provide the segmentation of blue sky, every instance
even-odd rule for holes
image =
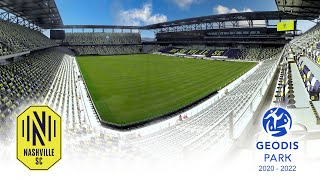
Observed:
[[[56,0],[56,2],[65,25],[82,24],[107,25],[144,25],[173,20],[185,18],[216,14],[249,11],[267,11],[276,10],[275,0]],[[301,27],[308,28],[313,24],[303,22]],[[147,36],[151,35],[148,33],[143,33]]]

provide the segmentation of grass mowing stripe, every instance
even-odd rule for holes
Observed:
[[[87,56],[77,57],[82,72],[86,81],[88,88],[99,113],[104,121],[119,124],[127,124],[141,121],[153,117],[168,113],[199,99],[231,82],[242,74],[246,72],[253,67],[257,63],[237,62],[210,61],[151,55],[126,55],[122,56]]]

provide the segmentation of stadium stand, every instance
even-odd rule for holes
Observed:
[[[0,20],[0,35],[1,39],[0,46],[0,55],[6,55],[13,54],[21,52],[30,51],[47,48],[52,47],[57,45],[55,43],[40,32],[32,30],[26,27]]]
[[[240,59],[242,55],[242,53],[240,49],[229,49],[227,53],[224,55],[231,59]]]
[[[320,26],[317,25],[301,36],[293,40],[291,44],[294,51],[294,55],[293,59],[296,61],[296,65],[299,70],[301,78],[306,89],[306,90],[310,96],[311,101],[319,100],[320,85],[319,81],[320,77],[319,69],[320,71],[320,53],[316,46],[319,42]]]
[[[319,41],[320,26],[316,25],[308,31],[290,42],[290,46],[283,56],[283,61],[280,65],[280,73],[278,79],[273,104],[289,108],[291,113],[298,119],[303,119],[307,117],[308,121],[304,122],[310,129],[315,128],[311,125],[316,125],[320,123],[319,114],[319,109],[320,105],[319,100],[320,84],[319,80],[320,76],[319,56],[320,54],[317,45]]]
[[[65,42],[66,43],[70,45],[98,45],[123,44],[140,44],[141,42],[141,38],[140,34],[136,33],[101,33],[95,32],[97,33],[66,33],[66,37]]]
[[[69,47],[74,50],[74,52],[78,55],[113,55],[132,54],[136,54],[141,53],[141,49],[139,46],[135,45],[129,45],[125,46],[75,46]]]
[[[161,50],[160,51],[161,53],[168,54],[173,54],[177,53],[189,55],[203,55],[207,57],[216,56],[224,56],[227,51],[228,50],[210,50],[204,49],[200,50],[194,49],[178,48],[174,47],[168,47]]]
[[[188,151],[211,148],[216,145],[222,143],[226,145],[231,142],[227,135],[229,135],[228,126],[229,120],[228,115],[232,112],[235,119],[239,119],[236,115],[242,114],[241,113],[249,102],[253,101],[254,94],[260,91],[260,87],[266,85],[265,80],[269,74],[271,69],[275,68],[278,62],[279,56],[275,56],[275,57],[264,61],[264,63],[251,75],[235,88],[226,95],[208,107],[192,117],[178,123],[177,125],[166,128],[158,132],[144,136],[131,140],[130,145],[146,153],[151,152],[156,157],[161,158],[175,154],[183,154],[184,149],[188,149]],[[202,138],[197,139],[200,135]],[[206,134],[202,135],[204,131]]]
[[[95,32],[97,33],[66,33],[66,38],[63,44],[74,50],[77,55],[109,55],[132,54],[137,54],[142,52],[141,47],[137,46],[141,44],[141,38],[140,34],[136,33],[101,33]]]
[[[241,54],[243,55],[238,59],[242,59],[244,61],[262,61],[266,59],[270,58],[277,54],[281,52],[282,48],[245,48],[247,49],[243,49]]]
[[[122,153],[119,147],[119,138],[109,133],[104,129],[95,129],[85,124],[80,128],[70,128],[66,129],[65,133],[64,138],[69,140],[65,142],[65,147],[64,151],[66,155],[65,159],[77,160],[80,156],[86,159],[90,158],[101,159],[108,159],[116,157],[127,157],[129,154]],[[76,139],[73,137],[77,137]]]
[[[292,77],[291,64],[287,62],[283,62],[280,66],[281,67],[280,72],[278,83],[278,85],[275,97],[276,97],[276,101],[275,99],[274,103],[278,103],[283,106],[296,107],[294,106],[295,102],[295,99],[294,101],[295,96],[293,94],[294,90],[292,82]]]
[[[148,53],[148,54],[160,52],[162,49],[166,48],[166,47],[159,45],[143,45],[143,47],[142,52],[144,53]]]
[[[180,156],[186,151],[213,149],[218,145],[228,146],[234,141],[230,136],[230,125],[235,126],[249,123],[241,121],[245,113],[254,114],[253,103],[260,103],[267,90],[275,70],[281,60],[280,70],[274,103],[290,108],[303,108],[310,107],[316,118],[320,119],[315,102],[319,100],[320,80],[320,50],[316,48],[320,40],[320,26],[316,26],[290,43],[290,48],[286,47],[284,55],[283,48],[272,47],[268,48],[258,46],[238,47],[229,47],[225,45],[218,47],[202,45],[190,45],[186,48],[180,47],[171,47],[155,44],[145,49],[141,48],[141,36],[137,33],[67,33],[63,44],[73,50],[75,54],[68,49],[53,48],[56,44],[41,33],[22,26],[0,20],[0,55],[4,56],[21,52],[31,51],[30,55],[21,57],[0,67],[0,140],[12,139],[14,120],[17,114],[30,104],[47,104],[63,116],[64,120],[65,139],[72,139],[66,146],[66,151],[71,155],[75,152],[82,153],[85,157],[89,152],[98,158],[104,157],[107,153],[120,152],[124,154],[132,151],[134,155],[157,157]],[[99,124],[99,117],[90,98],[90,94],[86,87],[76,60],[75,55],[107,55],[147,53],[152,53],[158,51],[165,54],[172,54],[179,53],[189,55],[222,56],[243,61],[258,61],[259,64],[252,74],[240,80],[241,82],[207,107],[187,118],[178,121],[174,124],[148,134],[128,136],[121,136],[117,133],[112,134]],[[269,39],[269,34],[265,33],[263,39]],[[252,39],[261,39],[255,33]],[[230,30],[222,30],[214,36]],[[286,38],[281,35],[280,40]],[[232,35],[230,32],[224,36]],[[248,37],[243,35],[243,39]]]
[[[159,52],[166,54],[177,54],[175,53],[190,55],[188,56],[195,55],[203,55],[207,57],[226,57],[229,59],[238,59],[244,61],[262,61],[270,58],[281,52],[282,48],[255,48],[233,49],[220,49],[210,50],[210,46],[205,49],[200,49],[202,50],[196,49],[177,48],[175,47],[168,47],[160,50]]]
[[[3,130],[11,129],[13,122],[16,117],[17,113],[21,112],[26,105],[31,104],[42,104],[44,99],[47,94],[63,58],[63,53],[54,49],[50,49],[42,51],[37,51],[33,53],[28,56],[9,64],[0,66],[0,100],[1,98],[0,107],[0,118],[2,119],[0,128]]]

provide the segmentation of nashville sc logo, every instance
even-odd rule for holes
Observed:
[[[266,112],[265,116],[264,114],[263,122],[263,126],[265,131],[270,134],[274,137],[280,137],[286,135],[291,128],[292,126],[292,119],[290,115],[285,109],[281,108],[273,108]]]
[[[22,113],[17,117],[17,159],[21,162],[31,170],[47,170],[51,167],[61,159],[61,141],[62,137],[61,132],[61,117],[55,112],[47,106],[31,106]]]

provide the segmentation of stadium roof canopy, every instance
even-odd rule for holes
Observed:
[[[279,11],[281,11],[297,15],[312,17],[314,18],[312,20],[319,18],[320,12],[320,1],[318,0],[275,0],[276,3]]]
[[[63,25],[63,21],[62,20],[58,9],[54,0],[1,0],[0,3],[0,9],[2,9],[16,16],[27,20],[40,27],[41,28],[45,29],[49,29],[54,27]]]
[[[135,30],[140,29],[140,27],[138,26],[125,26],[109,25],[59,25],[61,26],[57,26],[52,29],[121,29],[132,30],[130,29]]]
[[[141,27],[141,29],[158,29],[179,26],[191,25],[195,24],[216,23],[222,22],[243,21],[265,20],[313,20],[315,16],[303,15],[299,15],[291,14],[280,11],[265,11],[261,12],[251,12],[223,14],[206,16],[202,17],[191,18],[160,23],[152,25]]]

